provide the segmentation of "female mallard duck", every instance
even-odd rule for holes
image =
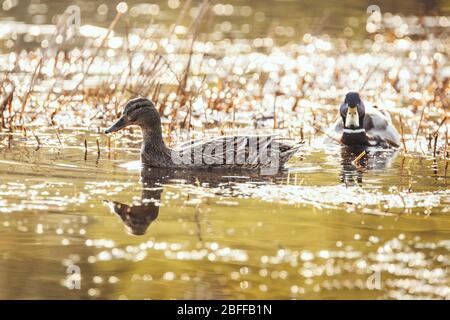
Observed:
[[[251,169],[270,170],[279,170],[295,153],[303,143],[288,143],[270,135],[261,136],[225,136],[186,143],[175,149],[168,148],[163,141],[160,116],[153,103],[145,98],[134,98],[127,103],[119,120],[108,129],[104,133],[112,133],[131,125],[140,126],[143,134],[143,142],[141,150],[141,162],[150,167],[191,168]]]
[[[393,147],[398,148],[400,145],[400,137],[392,122],[390,115],[386,110],[379,109],[375,106],[371,107],[366,107],[357,92],[350,92],[346,94],[344,102],[340,105],[340,114],[342,119],[338,119],[329,132],[332,135],[336,135],[341,136],[340,140],[344,145],[353,146],[372,146]]]

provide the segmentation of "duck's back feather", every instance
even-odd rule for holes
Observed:
[[[369,139],[374,140],[375,144],[379,144],[386,143],[391,146],[396,147],[400,147],[400,137],[397,131],[393,125],[390,113],[386,110],[370,107],[368,108],[366,108],[366,114],[364,118],[364,128]]]
[[[208,167],[212,168],[216,167],[232,169],[238,168],[245,169],[254,169],[266,167],[273,165],[281,167],[291,158],[303,143],[290,143],[270,135],[260,135],[258,136],[228,136],[216,137],[204,140],[198,140],[182,144],[181,146],[173,150],[175,156],[179,156],[178,162],[181,161],[184,166],[193,167]]]

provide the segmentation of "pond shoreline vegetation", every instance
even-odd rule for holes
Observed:
[[[75,47],[70,50],[70,38],[67,44],[58,37],[72,29],[64,25],[68,17],[63,17],[51,39],[46,41],[54,46],[27,52],[2,54],[3,67],[0,114],[3,133],[22,131],[26,137],[26,126],[42,125],[54,127],[55,135],[61,146],[58,131],[64,121],[73,125],[89,125],[105,126],[105,120],[114,118],[127,98],[137,95],[149,97],[167,120],[165,134],[169,142],[182,130],[189,136],[193,127],[202,127],[200,122],[221,128],[218,133],[239,128],[242,122],[235,118],[237,112],[247,113],[257,108],[263,111],[259,117],[273,123],[273,130],[285,129],[291,138],[301,130],[313,136],[329,124],[329,110],[315,107],[315,104],[326,106],[339,103],[344,88],[339,83],[339,78],[345,78],[343,83],[351,81],[343,75],[354,70],[354,61],[344,61],[355,56],[346,48],[344,57],[332,53],[343,43],[323,40],[309,36],[301,46],[294,43],[281,47],[270,45],[263,47],[266,54],[238,54],[241,50],[247,51],[252,48],[243,41],[237,43],[235,56],[223,56],[224,48],[219,40],[216,54],[214,43],[198,40],[200,27],[205,23],[205,16],[212,8],[207,0],[200,5],[196,17],[182,35],[176,34],[177,25],[171,26],[168,37],[154,38],[160,26],[148,26],[144,35],[130,34],[128,27],[126,37],[112,36],[115,27],[127,10],[126,5],[118,6],[116,16],[102,35],[96,38],[87,36],[83,51]],[[402,134],[402,151],[407,155],[408,149],[405,134],[414,135],[413,149],[417,151],[419,137],[427,139],[432,153],[446,159],[449,154],[442,156],[446,133],[439,129],[446,128],[446,108],[449,78],[440,72],[448,55],[439,39],[429,39],[428,49],[423,49],[423,42],[405,39],[386,41],[388,35],[376,34],[372,44],[372,59],[366,54],[360,55],[363,65],[358,75],[352,75],[363,89],[369,84],[367,94],[374,104],[385,94],[379,94],[380,90],[390,86],[389,109],[394,112]],[[411,50],[405,61],[391,61],[394,65],[384,65],[383,49],[393,45],[402,49]],[[321,84],[313,70],[315,62],[311,54],[320,56],[321,60],[332,65],[324,71],[335,79]],[[217,113],[226,119],[227,127],[213,125],[219,120],[210,120],[207,113]],[[418,72],[403,68],[401,64],[411,65],[420,58],[424,64]],[[332,89],[316,99],[316,92],[329,83]],[[121,70],[113,63],[123,55],[128,56]],[[242,120],[248,126],[258,126],[258,118]],[[187,1],[177,20],[182,20],[191,2]],[[125,53],[114,49],[114,41],[122,42]],[[78,114],[89,107],[89,120]],[[286,122],[285,119],[296,113],[296,121]],[[111,75],[105,74],[104,65],[110,66]],[[419,119],[410,111],[421,110]],[[305,96],[305,89],[311,90],[310,97]],[[418,57],[415,49],[424,53]],[[111,50],[118,52],[111,58]],[[405,104],[411,105],[403,111]],[[287,57],[285,50],[291,51]],[[303,118],[298,113],[306,113]],[[399,98],[390,98],[394,94]],[[406,89],[398,86],[407,85]]]

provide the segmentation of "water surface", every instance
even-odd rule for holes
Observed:
[[[0,149],[0,231],[0,298],[46,298],[229,299],[384,298],[450,298],[448,282],[448,252],[450,245],[449,194],[444,162],[403,155],[393,151],[371,150],[356,168],[351,163],[355,154],[339,147],[310,147],[290,162],[288,171],[274,177],[264,177],[242,173],[187,172],[139,171],[139,150],[131,146],[109,150],[104,146],[97,155],[96,140],[103,146],[105,137],[83,131],[68,131],[61,134],[63,146],[48,143],[37,150],[35,140],[16,137]],[[81,288],[69,290],[72,278],[69,273],[73,264],[81,269]],[[82,146],[86,137],[89,148],[87,154]]]

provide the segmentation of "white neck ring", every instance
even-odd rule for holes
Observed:
[[[343,131],[345,133],[364,133],[366,132],[364,128],[358,129],[350,129],[344,128]]]

